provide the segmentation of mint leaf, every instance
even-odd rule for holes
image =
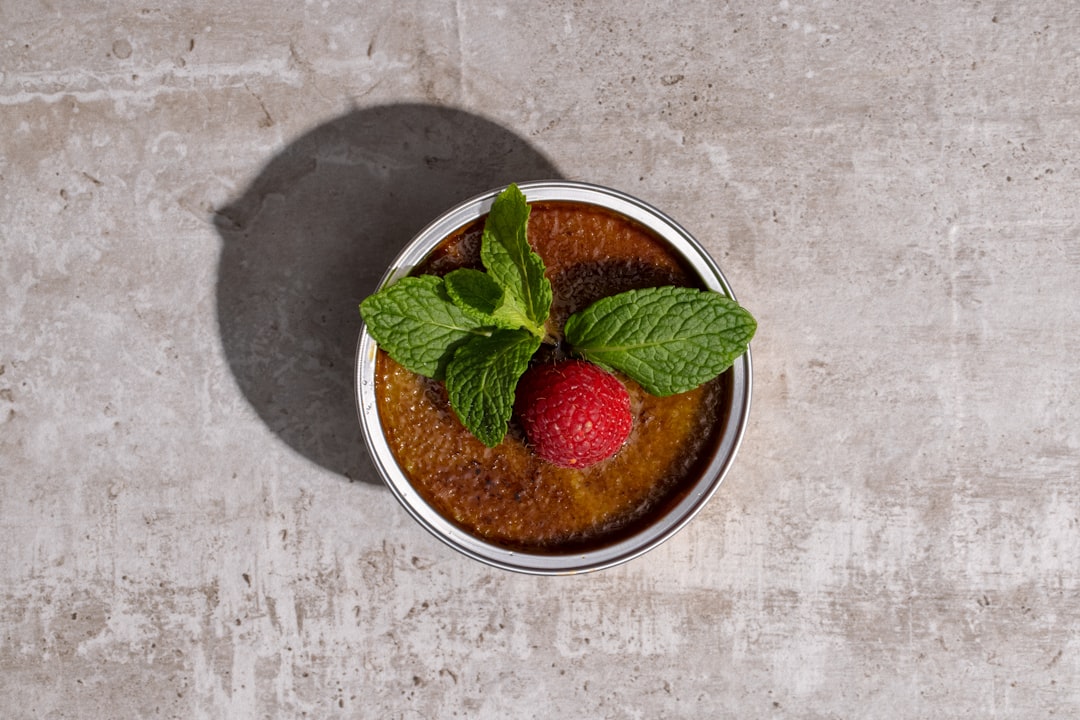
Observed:
[[[744,353],[756,330],[756,320],[734,301],[719,293],[688,288],[659,287],[632,291],[604,298],[570,317],[565,326],[565,337],[574,350],[592,362],[624,372],[644,387],[651,395],[663,396],[688,391],[712,379],[731,366],[736,358]]]
[[[468,339],[489,334],[490,330],[484,329],[485,323],[471,316],[455,305],[447,294],[442,279],[434,276],[426,275],[404,278],[364,300],[360,305],[360,312],[373,338],[393,358],[410,371],[436,379],[442,379],[453,351]]]
[[[446,369],[446,387],[450,404],[466,428],[488,447],[494,447],[500,443],[505,435],[513,407],[517,382],[526,369],[530,359],[540,346],[540,339],[524,329],[494,331],[489,337],[475,337],[456,350]]]
[[[511,185],[496,198],[486,220],[481,243],[481,259],[488,272],[465,268],[452,271],[443,278],[430,276],[408,277],[364,300],[359,308],[373,338],[391,356],[410,371],[445,381],[450,404],[468,430],[491,448],[503,440],[511,413],[517,383],[545,336],[553,293],[542,260],[529,246],[526,234],[530,208],[516,185]]]
[[[487,324],[512,329],[520,328],[529,321],[504,303],[505,292],[489,274],[473,269],[459,269],[451,272],[444,277],[447,294],[461,310],[478,320]]]
[[[543,338],[552,300],[552,290],[549,280],[545,277],[543,260],[531,248],[527,239],[527,227],[530,210],[525,198],[516,185],[512,184],[495,199],[486,220],[481,243],[481,259],[488,273],[505,292],[504,304],[506,317],[521,317],[521,325],[539,337]]]

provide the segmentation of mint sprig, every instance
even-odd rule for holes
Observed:
[[[529,207],[516,185],[511,185],[496,197],[486,219],[481,244],[481,258],[487,272],[459,268],[442,278],[430,275],[403,278],[362,301],[359,310],[373,338],[394,360],[413,372],[445,382],[451,407],[468,430],[490,448],[502,442],[511,415],[517,382],[544,338],[552,297],[550,282],[545,278],[543,260],[532,250],[526,237]]]
[[[689,288],[667,286],[630,291],[604,298],[567,319],[564,336],[576,352],[596,364],[621,371],[635,380],[650,394],[664,396],[689,391],[709,381],[730,367],[736,358],[743,354],[756,330],[756,320],[733,300],[720,293]]]
[[[517,383],[547,334],[553,292],[542,260],[528,244],[527,229],[530,208],[517,186],[512,184],[496,197],[485,221],[480,254],[485,270],[457,269],[442,278],[428,275],[406,277],[363,300],[359,309],[372,337],[389,355],[410,371],[445,382],[451,407],[468,430],[489,448],[503,440],[512,411]],[[660,287],[626,292],[601,299],[568,319],[563,334],[571,352],[604,367],[625,373],[653,395],[662,396],[688,391],[718,376],[745,352],[757,328],[753,316],[733,300],[720,293],[680,287]]]

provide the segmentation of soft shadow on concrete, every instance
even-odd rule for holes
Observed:
[[[353,364],[360,323],[357,304],[373,291],[390,261],[426,223],[461,200],[508,183],[561,177],[553,164],[524,140],[492,122],[463,111],[421,104],[401,104],[354,110],[303,135],[270,162],[245,192],[216,216],[216,227],[223,240],[217,291],[219,327],[228,362],[244,395],[267,425],[290,447],[323,467],[353,480],[381,483],[365,449],[355,410]]]

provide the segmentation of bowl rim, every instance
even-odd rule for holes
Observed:
[[[357,348],[355,367],[355,394],[357,410],[367,449],[381,477],[401,505],[417,522],[441,541],[470,558],[500,569],[535,575],[561,575],[595,571],[623,564],[652,550],[676,534],[694,518],[717,491],[733,463],[744,436],[749,417],[752,389],[752,364],[750,348],[730,367],[731,405],[726,415],[728,421],[716,444],[711,459],[689,490],[665,513],[641,529],[610,544],[587,550],[563,553],[539,553],[508,549],[472,536],[443,517],[413,487],[397,463],[381,429],[375,393],[376,342],[362,322]],[[685,229],[660,210],[626,193],[596,184],[565,180],[550,180],[517,183],[528,202],[565,201],[595,205],[635,220],[664,240],[695,270],[705,287],[736,299],[723,273],[704,247]],[[376,292],[410,273],[445,237],[488,212],[504,185],[458,203],[423,227],[393,260],[377,286]]]

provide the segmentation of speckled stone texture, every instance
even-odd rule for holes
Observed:
[[[0,0],[0,542],[0,714],[5,718],[1074,718],[1080,716],[1080,150],[1080,18],[1075,2],[906,2],[494,3]],[[378,479],[361,443],[349,374],[359,321],[355,308],[408,237],[449,204],[504,182],[548,177],[588,180],[630,192],[666,210],[702,240],[757,319],[753,418],[736,464],[716,497],[688,528],[650,554],[612,570],[578,577],[538,578],[497,571],[454,554],[413,522]]]

